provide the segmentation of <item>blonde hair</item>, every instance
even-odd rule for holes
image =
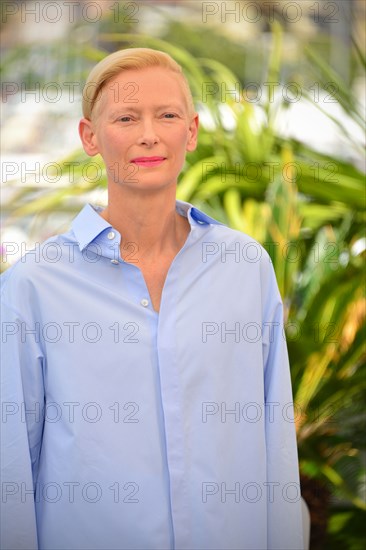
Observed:
[[[84,118],[91,120],[93,110],[103,88],[112,78],[124,71],[131,70],[140,70],[151,67],[163,67],[179,75],[182,81],[184,94],[186,101],[189,114],[193,114],[195,110],[191,91],[187,80],[180,65],[169,55],[161,51],[148,48],[129,48],[114,52],[106,57],[95,66],[91,71],[88,77],[83,90],[82,107]]]

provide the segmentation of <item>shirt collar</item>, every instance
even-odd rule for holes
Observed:
[[[94,240],[102,233],[107,230],[111,230],[112,226],[98,214],[104,210],[100,207],[89,204],[86,204],[81,211],[72,222],[72,229],[76,238],[80,251],[82,251]]]
[[[222,225],[222,223],[209,216],[191,204],[187,202],[179,200],[176,200],[176,211],[181,214],[187,218],[191,226],[196,225],[200,225],[204,224],[206,225],[211,224],[215,224]]]
[[[113,228],[107,221],[100,216],[100,212],[104,209],[99,206],[94,206],[87,203],[81,211],[72,222],[72,228],[81,252],[93,241],[98,237],[105,237],[104,232],[111,231],[111,228],[115,232],[119,242],[121,237],[118,231]],[[214,224],[222,225],[221,223],[206,214],[191,204],[180,200],[176,200],[176,211],[180,214],[187,218],[191,226]]]

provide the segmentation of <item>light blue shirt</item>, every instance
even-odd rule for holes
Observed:
[[[156,549],[241,549],[302,549],[302,528],[297,453],[288,358],[283,328],[282,305],[269,255],[256,241],[225,226],[186,202],[176,201],[177,212],[188,218],[191,228],[185,244],[173,260],[164,285],[159,314],[153,309],[143,275],[134,259],[134,244],[123,262],[119,252],[121,235],[88,204],[73,221],[71,231],[36,246],[3,275],[2,360],[2,467],[2,549]]]

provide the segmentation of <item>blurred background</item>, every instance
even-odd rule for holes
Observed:
[[[107,54],[121,48],[144,46],[167,51],[182,65],[189,80],[201,123],[199,147],[188,157],[178,185],[178,198],[192,203],[229,226],[248,233],[267,249],[273,262],[286,311],[286,330],[291,364],[303,494],[311,513],[311,549],[364,549],[366,517],[365,490],[365,261],[365,28],[366,3],[362,0],[300,0],[204,2],[198,1],[3,1],[1,5],[1,90],[2,272],[41,240],[68,229],[71,220],[86,202],[107,204],[105,171],[100,158],[89,159],[81,149],[77,129],[81,113],[82,88],[89,70]]]

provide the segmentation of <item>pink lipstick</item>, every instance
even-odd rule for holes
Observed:
[[[157,156],[153,156],[151,157],[138,157],[131,160],[131,163],[133,163],[139,166],[150,167],[159,166],[165,159],[165,157]]]

